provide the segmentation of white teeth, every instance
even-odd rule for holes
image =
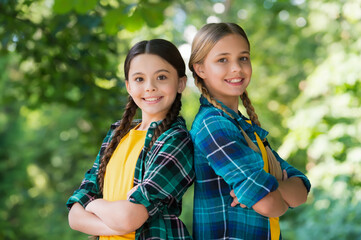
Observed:
[[[145,98],[146,101],[155,101],[161,98]]]
[[[237,83],[242,81],[242,79],[233,79],[231,80],[227,80],[228,82],[233,83]]]

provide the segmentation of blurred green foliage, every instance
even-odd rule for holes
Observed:
[[[361,113],[361,55],[361,0],[222,0],[169,1],[149,0],[36,0],[0,0],[0,203],[0,239],[88,239],[85,235],[71,230],[68,226],[65,202],[79,184],[86,170],[92,165],[101,142],[110,124],[121,117],[126,99],[122,64],[130,46],[143,39],[164,38],[178,45],[187,63],[190,52],[190,44],[195,32],[207,22],[218,21],[237,22],[247,31],[251,44],[253,75],[249,93],[264,128],[270,131],[269,140],[282,156],[309,176],[313,187],[306,204],[287,213],[280,221],[284,239],[361,239]],[[198,92],[189,73],[188,87],[183,96],[183,111],[189,128],[198,108]],[[192,188],[185,197],[182,217],[190,229],[192,221]]]

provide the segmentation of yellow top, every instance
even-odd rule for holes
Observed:
[[[104,182],[103,199],[111,201],[123,200],[127,200],[127,194],[133,187],[134,175],[135,167],[141,151],[144,145],[146,134],[147,131],[135,130],[138,126],[133,129],[125,136],[122,139],[113,153],[106,168],[106,174],[105,172]],[[135,232],[134,232],[121,236],[100,236],[100,240],[122,240],[135,239]]]
[[[269,218],[271,233],[271,240],[279,240],[280,236],[280,230],[279,219],[278,217],[276,218]],[[255,134],[254,132],[257,142],[257,143],[261,151],[262,156],[264,163],[264,167],[263,169],[267,172],[269,172],[269,167],[267,153],[262,141],[261,140],[256,132]]]

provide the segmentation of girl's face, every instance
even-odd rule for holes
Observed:
[[[202,64],[195,64],[194,68],[198,76],[202,78],[209,92],[213,97],[222,102],[227,106],[234,110],[238,109],[239,96],[245,91],[250,81],[252,72],[250,57],[249,47],[245,39],[241,36],[237,34],[230,34],[220,39],[208,54]]]
[[[175,99],[177,93],[181,93],[184,89],[186,85],[186,77],[179,78],[175,68],[165,60],[158,56],[153,54],[140,54],[133,58],[130,64],[128,79],[126,82],[126,87],[129,94],[130,94],[137,105],[142,111],[142,120],[150,122],[157,121],[164,119]]]

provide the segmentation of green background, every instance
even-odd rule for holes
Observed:
[[[312,187],[307,203],[286,213],[281,219],[281,229],[285,239],[361,239],[361,85],[361,0],[226,0],[222,1],[208,0],[181,1],[133,0],[47,0],[31,1],[0,0],[0,215],[0,239],[87,239],[86,235],[69,229],[65,201],[78,186],[86,170],[90,168],[110,124],[121,117],[127,94],[124,87],[123,64],[126,53],[133,44],[143,39],[162,38],[172,41],[178,46],[187,63],[189,57],[191,40],[197,30],[207,22],[224,21],[237,23],[244,28],[250,38],[253,69],[252,80],[248,90],[263,127],[270,131],[270,143],[288,162],[305,172],[311,181]],[[198,109],[199,91],[194,87],[192,75],[188,72],[188,86],[183,96],[183,113],[189,128]],[[192,217],[192,187],[184,199],[182,218],[191,231]]]

